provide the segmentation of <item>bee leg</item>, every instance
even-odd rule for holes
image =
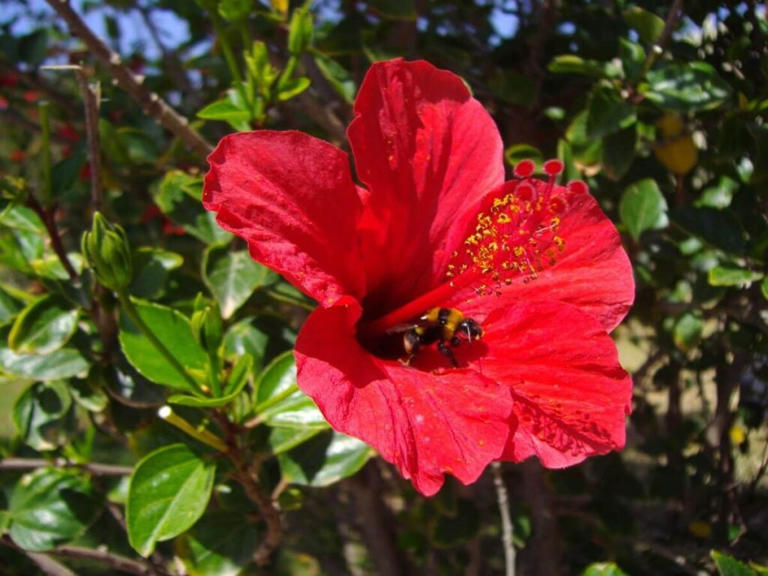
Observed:
[[[403,365],[410,366],[412,360],[420,348],[421,346],[421,337],[415,330],[409,330],[403,334],[403,346],[408,358],[404,360],[400,360]]]
[[[437,350],[449,359],[453,367],[458,367],[458,364],[452,350],[446,342],[440,341],[437,345]]]

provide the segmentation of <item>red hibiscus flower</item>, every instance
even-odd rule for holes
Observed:
[[[426,496],[438,492],[448,472],[466,484],[475,481],[490,461],[538,457],[546,467],[564,467],[624,446],[632,382],[618,363],[616,349],[607,333],[622,320],[633,300],[634,288],[631,267],[617,232],[581,182],[559,187],[554,179],[562,167],[556,160],[545,164],[546,182],[532,177],[533,163],[520,163],[513,181],[504,182],[503,147],[494,121],[456,75],[424,63],[396,60],[373,65],[360,88],[348,134],[360,187],[353,182],[347,155],[330,144],[299,132],[260,131],[229,135],[210,156],[203,197],[205,208],[217,212],[218,224],[247,240],[252,257],[275,270],[320,304],[301,329],[295,348],[299,387],[313,398],[333,428],[369,442]],[[453,308],[482,326],[483,338],[470,342],[471,331],[459,329],[444,339],[440,328],[418,319],[432,308]],[[433,335],[412,358],[404,351],[403,335]]]

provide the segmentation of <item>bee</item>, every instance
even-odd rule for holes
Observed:
[[[449,359],[454,368],[458,366],[452,348],[459,346],[464,339],[461,335],[466,335],[466,342],[481,339],[483,331],[479,323],[471,318],[466,317],[458,310],[454,308],[440,308],[436,307],[429,310],[419,318],[418,322],[404,331],[403,336],[403,348],[408,357],[404,364],[409,364],[421,347],[437,342],[436,349]]]

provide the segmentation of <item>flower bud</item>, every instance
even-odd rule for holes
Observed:
[[[132,279],[132,262],[129,244],[124,230],[118,225],[111,225],[99,212],[94,213],[92,229],[84,233],[81,242],[81,249],[86,260],[101,284],[114,291],[119,291],[127,287]]]
[[[192,329],[198,341],[206,350],[211,351],[217,350],[222,341],[223,328],[221,315],[219,307],[216,302],[207,301],[200,293],[195,301],[194,310],[191,320]]]

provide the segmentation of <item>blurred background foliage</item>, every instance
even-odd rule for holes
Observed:
[[[0,574],[501,574],[505,568],[496,495],[489,474],[469,488],[450,481],[437,497],[425,500],[360,442],[330,431],[315,406],[296,389],[291,343],[312,304],[272,272],[251,261],[243,244],[218,228],[199,203],[208,145],[229,132],[254,128],[301,129],[345,147],[344,131],[359,82],[371,62],[390,57],[422,58],[462,75],[499,124],[510,167],[521,158],[564,160],[567,179],[583,178],[622,233],[638,281],[636,305],[615,335],[624,365],[634,374],[635,392],[627,449],[566,470],[545,471],[534,462],[502,466],[512,511],[519,574],[765,574],[768,557],[767,429],[768,401],[768,225],[768,25],[764,2],[577,0],[378,1],[143,0],[79,1],[4,0],[0,18],[0,522]],[[76,26],[79,19],[107,44],[103,51]],[[182,116],[174,126],[163,102]]]

